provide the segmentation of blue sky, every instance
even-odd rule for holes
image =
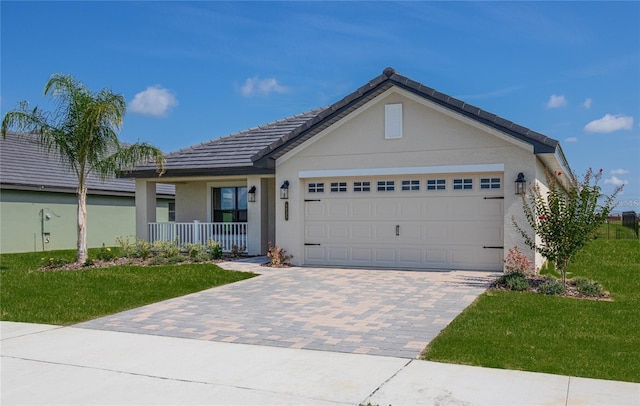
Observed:
[[[23,99],[46,109],[51,107],[41,92],[50,75],[57,72],[72,74],[96,92],[105,86],[125,96],[129,108],[120,137],[125,142],[148,141],[168,152],[332,103],[374,78],[388,65],[414,80],[559,140],[574,172],[581,175],[588,167],[605,170],[601,183],[607,194],[618,184],[626,184],[617,210],[640,210],[640,2],[191,2],[0,2],[1,24],[1,110],[3,114]]]

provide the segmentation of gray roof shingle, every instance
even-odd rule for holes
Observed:
[[[555,153],[567,164],[558,141],[469,104],[428,87],[399,74],[393,68],[386,68],[383,73],[332,105],[216,139],[171,153],[167,155],[166,176],[266,173],[274,173],[274,160],[286,153],[373,99],[393,86],[399,87],[453,111],[482,123],[534,146],[534,153]],[[123,176],[138,177],[156,177],[155,168],[150,165],[136,167],[132,172]]]
[[[29,135],[19,135],[15,133],[8,132],[5,139],[0,139],[0,184],[3,189],[19,189],[53,191],[75,193],[77,186],[77,178],[74,172],[61,162],[57,154],[47,154],[39,144],[35,136]],[[97,176],[90,174],[87,183],[89,194],[110,195],[135,195],[135,183],[133,179],[112,178],[101,181]],[[175,189],[174,185],[157,184],[156,188],[158,196],[175,196]]]

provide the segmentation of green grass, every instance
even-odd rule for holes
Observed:
[[[434,361],[530,371],[613,380],[640,382],[640,242],[636,240],[606,240],[598,239],[589,244],[575,259],[568,271],[572,277],[583,276],[600,282],[611,293],[612,302],[545,296],[540,294],[505,291],[487,291],[450,324],[425,350],[423,358]]]
[[[197,264],[141,267],[143,266],[118,266],[106,268],[96,268],[73,271],[42,271],[38,270],[42,262],[41,258],[63,258],[73,262],[75,251],[55,251],[46,253],[6,254],[0,255],[0,319],[6,321],[15,321],[62,325],[68,325],[148,304],[249,278],[256,275],[249,273],[224,270],[213,264]],[[90,256],[94,258],[98,250],[90,250]]]

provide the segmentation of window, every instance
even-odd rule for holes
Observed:
[[[427,189],[428,191],[439,190],[446,190],[446,180],[444,179],[428,179],[427,182]]]
[[[480,188],[483,189],[500,189],[501,187],[501,179],[499,178],[481,178],[480,181]]]
[[[418,180],[403,180],[402,183],[402,191],[419,191],[420,189],[420,181]]]
[[[168,221],[171,222],[175,222],[175,202],[169,202],[168,205]]]
[[[347,183],[345,182],[332,182],[331,185],[331,192],[346,192],[347,190]]]
[[[473,187],[473,179],[467,178],[465,179],[454,179],[453,182],[453,189],[456,190],[471,190]]]
[[[247,222],[247,187],[224,187],[222,188],[212,188],[213,200],[213,222]]]
[[[395,139],[402,138],[403,133],[402,110],[402,103],[397,103],[395,104],[389,104],[385,105],[385,139]]]
[[[377,184],[377,190],[380,191],[394,191],[395,189],[395,182],[393,181],[378,181]]]
[[[364,181],[362,182],[354,182],[354,192],[369,192],[370,190],[370,182],[368,181]]]
[[[309,183],[308,188],[308,192],[311,193],[320,193],[324,192],[324,183]]]

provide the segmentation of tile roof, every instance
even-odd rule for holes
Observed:
[[[62,163],[57,154],[48,154],[40,147],[35,136],[27,135],[20,135],[8,132],[5,139],[0,139],[0,184],[2,189],[18,189],[52,191],[75,193],[77,186],[77,178],[74,172]],[[121,195],[135,195],[135,183],[133,179],[112,178],[102,181],[92,173],[87,180],[88,194]],[[174,185],[157,184],[157,195],[162,196],[175,196],[175,189]]]
[[[428,87],[399,74],[393,68],[386,68],[383,73],[344,98],[330,106],[312,111],[220,138],[174,152],[167,155],[167,171],[165,176],[182,175],[273,173],[275,160],[384,92],[394,86],[404,89],[423,98],[530,144],[534,147],[534,154],[556,154],[563,165],[568,167],[558,141],[551,138]],[[156,177],[155,168],[148,165],[139,167],[125,176],[138,177]]]

